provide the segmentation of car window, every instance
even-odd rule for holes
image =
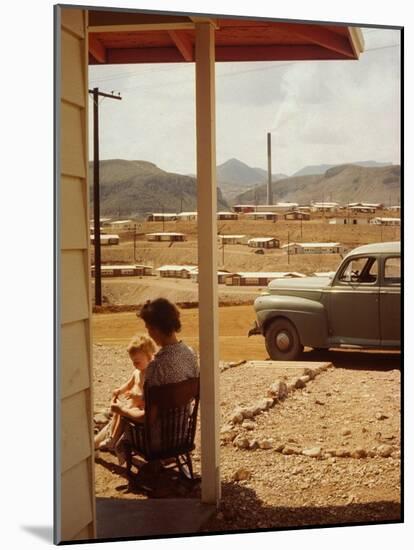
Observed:
[[[344,267],[339,277],[339,282],[344,283],[371,284],[375,284],[378,280],[378,263],[376,257],[358,257],[349,260],[349,261]]]
[[[401,279],[401,274],[400,257],[392,257],[386,259],[384,265],[384,284],[387,285],[396,286],[400,285]]]

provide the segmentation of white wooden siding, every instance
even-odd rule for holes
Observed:
[[[89,199],[87,175],[88,155],[88,138],[87,25],[87,11],[75,8],[57,8],[60,18],[61,77],[60,82],[60,132],[59,155],[60,181],[58,181],[60,200],[60,278],[59,282],[61,328],[58,358],[60,390],[57,422],[59,430],[57,439],[60,446],[60,462],[56,467],[61,481],[57,494],[58,528],[56,534],[57,542],[64,541],[92,539],[96,536],[96,519],[94,486],[92,408],[91,318],[89,228]]]

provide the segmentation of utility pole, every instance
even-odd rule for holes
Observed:
[[[102,305],[101,267],[101,251],[100,228],[100,204],[99,181],[99,96],[108,97],[108,98],[121,100],[121,97],[99,91],[97,87],[89,91],[93,96],[93,138],[94,160],[94,175],[93,186],[94,208],[94,244],[95,282],[95,305],[99,306]]]
[[[136,224],[134,224],[134,262],[136,262]]]
[[[287,234],[287,262],[289,266],[290,260],[290,248],[289,244],[290,246],[289,237],[289,231]]]
[[[165,218],[164,205],[162,205],[162,229],[163,227],[162,231],[164,234],[165,230]]]

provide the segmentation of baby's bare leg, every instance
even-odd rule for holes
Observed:
[[[94,438],[94,441],[95,449],[98,448],[99,444],[105,440],[108,436],[110,434],[112,434],[114,420],[111,420],[109,424],[109,428],[108,429],[108,424],[103,427]]]
[[[124,430],[124,421],[122,417],[118,414],[114,413],[114,419],[115,419],[113,427],[111,436],[114,442],[117,442],[118,440],[121,436]]]

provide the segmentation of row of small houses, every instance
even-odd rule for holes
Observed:
[[[281,219],[290,220],[310,220],[310,214],[305,212],[297,211],[290,211],[282,214],[271,211],[267,211],[259,209],[256,211],[251,211],[244,213],[243,219],[267,220],[276,221]],[[170,221],[197,221],[197,212],[186,212],[181,214],[161,213],[153,213],[147,217],[147,221],[153,222]],[[236,212],[217,212],[217,220],[221,221],[230,220],[238,220],[240,215]]]
[[[295,272],[241,272],[233,273],[223,270],[217,272],[218,283],[230,286],[260,286],[269,284],[269,282],[275,279],[299,277],[306,277],[303,274]],[[198,267],[189,265],[165,265],[156,269],[160,276],[166,278],[172,278],[189,279],[198,282]]]
[[[329,220],[329,224],[357,225],[365,225],[369,224],[389,226],[400,226],[401,223],[400,218],[388,217],[378,217],[367,219],[369,218],[355,218],[348,216],[342,217],[336,217]]]
[[[243,214],[243,219],[264,220],[278,221],[279,220],[300,220],[307,221],[311,219],[310,212],[336,212],[340,210],[346,209],[347,213],[346,220],[351,215],[358,213],[367,213],[374,214],[376,210],[384,206],[380,204],[362,203],[351,203],[346,206],[341,206],[337,203],[315,203],[310,206],[300,206],[296,203],[278,203],[274,205],[234,205],[233,212],[227,211],[217,212],[217,220],[239,220],[239,214]],[[197,212],[166,213],[153,213],[147,216],[147,221],[161,222],[164,221],[197,221]],[[100,218],[100,227],[115,233],[118,231],[135,231],[137,223],[132,220],[111,220],[108,218]],[[388,211],[400,212],[400,206],[387,207]],[[91,232],[95,228],[91,225]]]
[[[133,264],[135,265],[101,265],[101,277],[136,276],[153,276],[155,270],[162,278],[170,278],[189,279],[198,283],[198,267],[191,265],[164,265],[154,270],[152,266]],[[234,273],[223,270],[217,272],[218,283],[230,286],[263,286],[275,279],[301,277],[305,277],[305,275],[295,272],[240,272]],[[91,276],[95,277],[95,267],[91,266]]]
[[[268,205],[242,204],[233,206],[233,212],[245,214],[249,213],[268,212],[280,213],[285,212],[293,212],[291,211],[306,213],[306,212],[321,213],[330,213],[345,209],[352,212],[369,213],[375,213],[376,210],[385,209],[392,211],[400,211],[400,206],[392,206],[386,207],[381,203],[370,203],[360,202],[350,203],[346,205],[342,205],[336,202],[314,202],[309,205],[300,206],[298,203],[288,202],[279,202],[279,203]]]
[[[340,243],[289,243],[280,247],[280,240],[273,237],[256,237],[247,240],[247,246],[254,248],[270,249],[279,248],[283,248],[288,249],[289,253],[295,254],[304,253],[317,253],[321,254],[338,253],[343,253],[345,249]],[[186,235],[182,233],[162,232],[147,234],[146,236],[148,241],[163,242],[181,242],[186,240]],[[246,235],[218,235],[219,240],[222,245],[237,244],[245,244]],[[101,234],[101,244],[119,244],[119,237],[116,235],[109,235]],[[92,234],[90,243],[94,244],[94,237]]]

